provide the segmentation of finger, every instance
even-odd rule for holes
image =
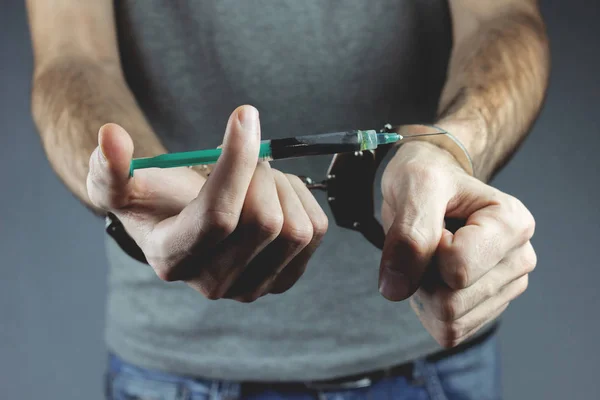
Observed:
[[[211,174],[211,178],[207,182],[197,200],[190,209],[190,213],[195,213],[199,209],[204,212],[208,210],[234,216],[238,219],[251,181],[252,181],[257,164],[260,141],[260,129],[258,111],[252,106],[241,106],[233,113],[229,120],[224,140],[222,153]]]
[[[510,303],[505,303],[483,316],[478,315],[478,321],[471,321],[474,325],[467,325],[457,324],[444,327],[441,327],[436,323],[432,325],[422,322],[426,329],[430,332],[432,336],[442,347],[449,348],[455,347],[470,337],[476,334],[480,329],[494,321],[506,310]]]
[[[157,264],[162,266],[158,269],[167,271],[187,257],[192,250],[197,248],[210,249],[233,233],[237,226],[248,188],[257,167],[260,130],[257,110],[249,106],[242,106],[233,112],[228,122],[224,140],[223,151],[211,175],[196,198],[176,216],[164,220],[156,225],[148,238],[148,248],[153,249]]]
[[[312,223],[294,189],[284,174],[275,170],[271,170],[276,184],[277,194],[283,215],[283,225],[277,238],[252,260],[248,266],[238,278],[225,297],[231,297],[241,301],[250,302],[259,298],[272,283],[275,278],[298,253],[310,243],[313,237],[313,228]]]
[[[497,264],[512,250],[523,245],[532,237],[535,224],[533,218],[529,212],[518,200],[482,183],[469,180],[461,190],[464,204],[471,205],[458,210],[453,210],[453,216],[466,217],[466,225],[457,230],[455,234],[445,231],[438,248],[440,274],[445,282],[453,289],[461,289],[470,286]],[[476,201],[476,195],[482,200]]]
[[[211,298],[230,297],[225,295],[254,257],[258,254],[279,235],[283,224],[283,215],[271,168],[267,162],[261,162],[257,166],[247,191],[238,226],[232,235],[219,244],[216,248],[205,252],[200,251],[193,262],[184,263],[181,269],[182,277],[187,277],[186,281],[201,292]]]
[[[135,189],[135,180],[129,178],[129,167],[133,154],[133,142],[128,133],[121,127],[115,124],[106,124],[100,128],[98,136],[98,146],[91,155],[89,165],[89,170],[87,181],[88,196],[93,204],[108,211],[113,211],[127,206],[131,196]]]
[[[407,298],[415,292],[419,286],[426,269],[432,258],[439,242],[442,232],[446,207],[452,195],[451,187],[443,182],[442,176],[438,177],[433,170],[422,169],[399,179],[393,195],[385,196],[395,204],[390,204],[395,212],[395,218],[386,236],[384,244],[380,267],[379,288],[383,296],[392,301],[399,301]]]
[[[90,159],[90,165],[87,183],[90,200],[97,206],[114,213],[123,219],[136,212],[159,214],[170,216],[181,211],[187,204],[197,196],[200,189],[205,180],[201,175],[187,168],[152,169],[144,169],[136,172],[135,177],[130,177],[130,166],[133,155],[133,142],[128,133],[121,126],[114,124],[106,124],[100,128],[98,137],[99,145],[94,151]]]
[[[447,343],[445,347],[454,347],[474,336],[483,328],[488,325],[492,323],[502,315],[506,310],[509,307],[510,303],[507,303],[502,305],[496,310],[488,315],[488,319],[484,321],[477,325],[462,336],[455,339],[454,341]]]
[[[507,301],[513,292],[511,285],[520,285],[517,280],[533,271],[537,263],[535,251],[529,241],[525,245],[515,250],[474,284],[464,289],[454,290],[444,285],[440,285],[433,291],[420,291],[420,295],[434,317],[442,321],[450,321],[458,319],[465,315],[479,304],[493,297],[499,297]]]
[[[93,205],[113,213],[129,228],[128,233],[138,244],[148,235],[157,220],[151,218],[147,219],[139,218],[135,205],[140,202],[139,200],[144,198],[139,179],[129,178],[129,168],[133,154],[133,141],[127,132],[117,124],[106,124],[100,128],[98,138],[99,144],[90,157],[87,185],[88,196]]]
[[[427,306],[427,302],[419,298],[420,292],[411,299],[411,305],[419,317],[424,326],[441,345],[448,347],[455,345],[474,329],[491,321],[496,316],[495,312],[503,308],[511,301],[523,293],[526,289],[528,285],[528,274],[505,286],[500,294],[481,303],[460,318],[450,321],[441,321],[433,316]]]
[[[115,124],[106,124],[100,128],[98,139],[99,144],[90,157],[89,170],[87,181],[88,196],[93,204],[116,215],[126,228],[128,233],[136,243],[142,247],[153,228],[159,221],[177,214],[196,196],[205,180],[198,174],[186,168],[176,168],[167,170],[155,169],[147,169],[137,172],[134,177],[130,177],[130,166],[134,151],[132,139],[123,128]]]
[[[296,193],[312,225],[312,237],[310,241],[297,256],[292,259],[280,273],[276,277],[271,287],[266,289],[271,293],[278,294],[283,293],[290,289],[300,278],[304,273],[310,259],[321,243],[324,236],[328,228],[328,219],[322,208],[306,186],[297,176],[287,174],[285,176]]]

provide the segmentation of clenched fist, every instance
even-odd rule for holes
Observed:
[[[382,212],[384,227],[387,233],[380,266],[380,291],[388,300],[399,301],[411,297],[411,304],[424,326],[442,346],[452,347],[477,332],[480,328],[500,315],[510,302],[526,290],[528,283],[528,275],[536,265],[536,255],[530,241],[536,227],[533,217],[520,201],[468,175],[448,153],[432,144],[421,142],[409,142],[401,147],[387,166],[383,176],[382,186],[384,201]],[[449,218],[462,220],[466,223],[454,233],[446,229],[445,220]]]

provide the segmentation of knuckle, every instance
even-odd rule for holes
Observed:
[[[442,347],[445,348],[447,348],[450,347],[445,344],[447,343],[443,334],[441,333],[433,333],[432,336],[437,343]]]
[[[467,288],[470,284],[470,278],[469,273],[468,262],[464,256],[459,255],[455,258],[455,262],[445,266],[441,269],[441,273],[444,280],[452,289],[457,290],[463,289]]]
[[[482,301],[486,300],[496,295],[497,294],[499,289],[495,281],[486,281],[486,282],[482,282],[479,289],[479,296],[481,297]]]
[[[159,278],[160,279],[166,282],[173,282],[177,280],[176,275],[173,269],[171,268],[155,268],[156,273]]]
[[[232,234],[236,228],[238,223],[238,217],[235,213],[226,211],[218,210],[210,210],[206,212],[205,220],[209,230],[212,232],[216,233],[221,237],[226,237]]]
[[[525,253],[523,256],[523,265],[525,269],[526,273],[528,273],[533,272],[535,268],[537,265],[537,255],[535,251],[531,245],[530,245],[526,247]]]
[[[195,277],[192,281],[194,284],[194,288],[204,297],[208,300],[218,300],[223,298],[227,287],[223,285],[223,281],[212,272],[208,269],[203,270],[208,273]]]
[[[508,227],[514,234],[522,237],[523,241],[529,240],[534,235],[536,224],[535,219],[531,213],[519,199],[513,196],[505,194],[501,202],[502,207],[505,211],[504,216],[511,216],[510,223]],[[508,225],[504,218],[498,217],[500,221],[505,225]]]
[[[179,280],[179,275],[175,267],[170,263],[162,259],[158,259],[148,258],[147,260],[155,272],[159,279],[166,282],[171,282]]]
[[[536,227],[536,223],[535,219],[530,211],[526,209],[525,212],[525,216],[523,217],[524,229],[524,234],[526,239],[528,240],[532,238],[535,232]]]
[[[304,273],[306,271],[307,265],[305,262],[303,265],[294,267],[291,271],[289,266],[284,269],[275,280],[269,289],[269,293],[276,294],[281,294],[287,291],[292,288]]]
[[[146,257],[153,260],[159,265],[171,265],[172,260],[175,258],[172,243],[168,240],[162,238],[158,240],[150,236],[144,246]]]
[[[528,275],[525,275],[521,278],[520,278],[517,289],[517,292],[515,297],[517,297],[521,295],[527,290],[529,283],[529,279]]]
[[[407,224],[398,224],[393,228],[394,230],[395,237],[405,245],[410,252],[418,258],[422,258],[425,257],[430,246],[429,240],[422,231],[415,227]]]
[[[457,292],[453,292],[440,296],[436,299],[436,307],[434,307],[434,313],[437,319],[444,322],[450,322],[455,320],[461,315],[464,308],[464,303],[461,294]]]
[[[523,203],[520,200],[513,196],[508,194],[504,194],[502,201],[503,207],[508,211],[512,213],[520,213],[524,207]]]
[[[147,262],[153,269],[158,277],[163,281],[170,282],[181,280],[183,278],[181,264],[182,258],[178,252],[174,250],[173,244],[169,241],[165,240],[159,241],[151,241],[144,244],[144,252]]]
[[[311,242],[314,233],[312,224],[308,223],[289,223],[281,233],[285,240],[299,246],[305,247],[307,245]]]
[[[500,208],[493,211],[485,215],[486,222],[496,225],[506,234],[510,235],[514,235],[516,231],[514,224],[510,219],[512,215],[509,211],[501,206]]]
[[[321,211],[318,215],[314,217],[312,224],[313,224],[313,233],[315,237],[319,238],[323,237],[326,233],[328,229],[329,223],[328,219],[325,213],[321,210]]]
[[[452,321],[444,324],[440,345],[441,345],[447,348],[453,347],[460,343],[462,337],[465,335],[466,331],[464,325],[459,321]]]
[[[243,303],[248,303],[246,304],[252,303],[259,299],[261,297],[261,293],[259,292],[253,292],[255,293],[241,295],[234,298],[234,300]]]
[[[256,214],[252,220],[251,224],[261,236],[272,238],[277,237],[280,233],[283,227],[284,222],[283,218],[283,214],[281,212],[273,213],[262,212]]]
[[[459,264],[451,276],[452,276],[453,287],[456,289],[463,289],[468,287],[470,282],[468,267],[464,264]]]
[[[221,299],[222,295],[222,292],[223,291],[219,290],[218,286],[213,286],[215,287],[208,288],[203,290],[202,293],[205,298],[209,300],[217,300]]]

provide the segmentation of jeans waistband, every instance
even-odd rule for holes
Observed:
[[[368,387],[383,379],[391,377],[404,377],[409,380],[413,380],[414,376],[415,362],[408,362],[400,365],[356,375],[337,378],[329,380],[305,382],[244,382],[242,385],[244,393],[257,393],[269,389],[275,390],[281,392],[296,392],[310,390],[318,391],[331,390],[344,390]],[[439,351],[423,358],[429,362],[436,362],[476,347],[485,342],[494,335],[498,327],[498,322],[495,323],[478,335],[452,348]]]

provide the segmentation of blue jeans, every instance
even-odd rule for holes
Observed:
[[[331,391],[312,391],[308,389],[294,392],[279,392],[271,390],[250,394],[244,393],[244,385],[238,382],[203,379],[194,379],[140,368],[126,362],[114,355],[110,355],[107,377],[106,393],[107,399],[114,400],[276,400],[284,399],[303,400],[315,399],[320,400],[394,399],[443,400],[494,400],[501,399],[501,385],[497,336],[493,335],[484,342],[462,352],[432,363],[422,359],[416,361],[412,377],[392,377],[383,379],[366,388]]]

